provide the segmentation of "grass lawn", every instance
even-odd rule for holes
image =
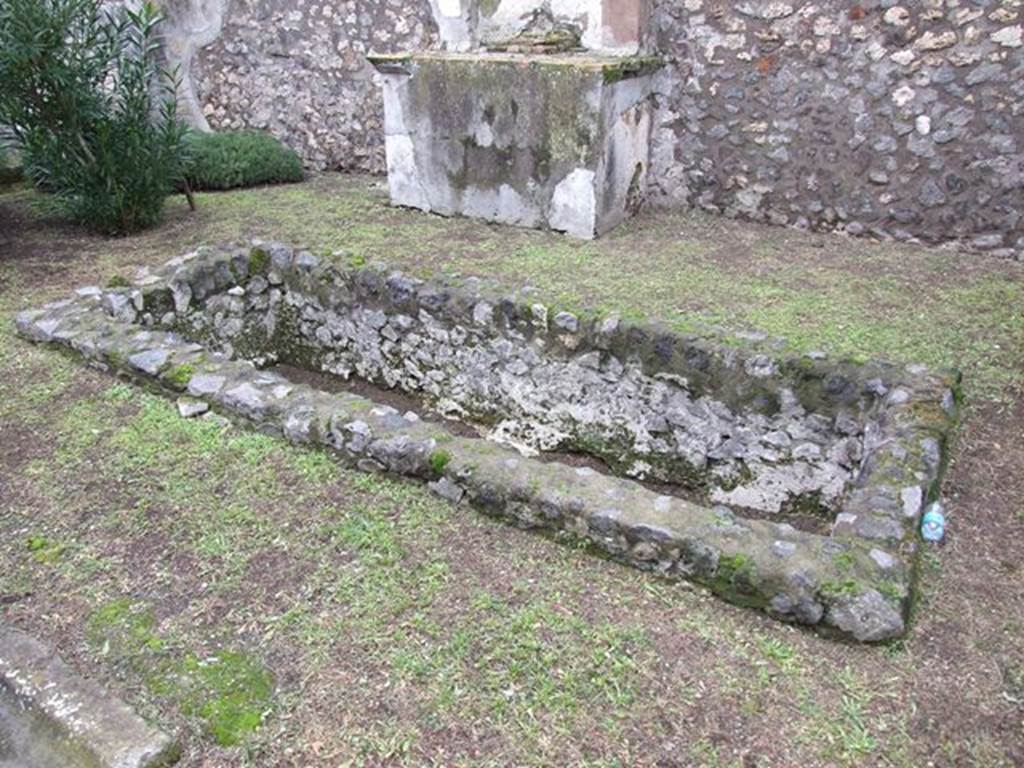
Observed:
[[[1016,766],[1024,759],[1024,267],[983,256],[768,228],[690,213],[648,214],[595,243],[388,208],[379,179],[325,174],[299,185],[198,196],[198,213],[173,200],[161,227],[123,240],[97,237],[50,218],[24,184],[0,188],[0,616],[56,643],[64,658],[130,701],[141,713],[183,737],[185,766],[786,766]],[[839,644],[724,603],[682,583],[669,583],[450,506],[417,486],[344,470],[327,455],[215,423],[179,419],[172,402],[119,382],[59,353],[24,343],[13,336],[12,313],[209,242],[267,237],[388,262],[424,275],[442,270],[535,285],[568,307],[583,304],[662,319],[680,329],[709,324],[786,336],[795,347],[960,367],[965,374],[966,415],[946,483],[950,524],[948,540],[922,557],[920,597],[909,637],[882,648]]]

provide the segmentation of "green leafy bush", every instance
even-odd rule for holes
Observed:
[[[214,133],[194,133],[189,136],[190,166],[187,175],[191,187],[196,190],[221,190],[265,184],[295,182],[303,180],[303,169],[299,156],[268,133],[256,131],[226,131]]]
[[[27,175],[41,187],[53,193],[55,202],[74,219],[103,233],[122,234],[143,228],[157,222],[165,199],[181,179],[186,159],[185,128],[176,117],[176,82],[159,64],[158,27],[162,17],[154,4],[144,3],[139,10],[105,8],[101,0],[4,0],[0,5],[0,122],[10,130],[21,153]]]

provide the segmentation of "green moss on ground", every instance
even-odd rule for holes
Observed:
[[[93,645],[101,649],[104,654],[123,659],[133,659],[146,652],[161,651],[164,647],[164,641],[156,634],[156,619],[151,607],[146,604],[134,601],[127,597],[117,599],[102,605],[91,614],[86,624],[86,638]]]
[[[217,744],[227,746],[240,745],[257,730],[272,707],[274,684],[270,671],[254,658],[239,651],[221,650],[207,656],[189,652],[183,654],[159,632],[152,606],[126,598],[119,598],[102,605],[92,612],[86,624],[86,638],[102,655],[132,669],[144,679],[146,686],[153,695],[173,703],[187,715],[198,718]]]
[[[62,543],[53,541],[44,536],[38,535],[31,535],[26,540],[26,548],[32,554],[32,558],[37,562],[43,564],[55,564],[60,561],[67,549],[67,545]]]
[[[270,673],[262,664],[245,654],[231,651],[221,651],[210,657],[201,658],[193,654],[188,654],[157,688],[178,701],[186,714],[198,717],[204,722],[204,726],[218,744],[231,747],[241,743],[262,724],[264,716],[270,712],[274,684]]]

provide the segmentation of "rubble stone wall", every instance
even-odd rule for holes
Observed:
[[[254,128],[268,130],[301,154],[308,167],[384,173],[383,98],[366,55],[371,52],[395,52],[433,47],[437,37],[429,0],[371,0],[367,2],[321,0],[212,0],[227,6],[222,12],[210,6],[209,17],[223,12],[222,30],[216,40],[194,53],[190,75],[205,120],[212,129]],[[174,0],[199,4],[204,0]]]
[[[929,241],[960,238],[973,247],[1019,256],[1024,246],[1024,4],[1019,0],[926,0],[898,3],[888,0],[789,2],[702,0],[656,0],[653,45],[671,60],[662,85],[661,111],[653,144],[651,196],[666,204],[697,205],[708,210],[782,224]]]

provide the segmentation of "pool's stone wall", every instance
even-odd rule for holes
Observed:
[[[694,580],[735,602],[764,610],[778,618],[827,629],[864,641],[884,640],[904,633],[913,585],[917,525],[924,505],[936,497],[955,411],[955,377],[938,376],[916,367],[841,364],[771,352],[771,340],[750,339],[735,347],[716,340],[676,336],[651,325],[563,310],[545,304],[533,293],[504,296],[479,283],[426,282],[381,269],[339,266],[337,261],[273,244],[247,249],[205,249],[138,276],[129,288],[82,288],[70,299],[18,315],[17,331],[29,340],[66,346],[100,366],[180,394],[182,415],[202,413],[210,407],[290,440],[322,446],[363,471],[389,472],[427,482],[435,493],[522,525],[589,541],[616,559],[663,575]],[[502,418],[543,427],[519,440],[543,440],[549,424],[581,424],[599,435],[583,448],[601,456],[604,427],[617,423],[601,408],[620,407],[626,420],[681,413],[676,439],[727,421],[756,435],[750,445],[770,445],[767,429],[792,423],[817,433],[822,443],[856,442],[864,451],[830,536],[804,532],[781,521],[747,519],[727,505],[703,505],[591,467],[533,459],[490,440],[454,434],[443,425],[349,392],[333,394],[258,368],[277,359],[343,374],[350,372],[420,393],[465,417]],[[530,382],[551,389],[547,406],[570,420],[545,420]],[[638,429],[626,437],[651,437]]]
[[[669,61],[657,86],[659,109],[654,119],[649,197],[663,206],[687,206],[780,224],[901,239],[960,240],[973,248],[1019,258],[1024,248],[1024,88],[1024,7],[1019,0],[840,1],[728,2],[721,0],[653,0],[643,44]],[[193,117],[218,129],[245,127],[269,129],[299,151],[311,167],[384,172],[383,104],[367,54],[419,50],[438,44],[439,5],[428,0],[320,3],[316,0],[173,0],[169,36],[178,59],[189,65],[184,73]]]
[[[224,351],[264,362],[282,362],[342,376],[353,376],[420,397],[443,415],[483,426],[490,438],[528,452],[555,451],[595,456],[624,476],[678,484],[706,502],[767,513],[788,511],[817,512],[832,520],[847,496],[893,396],[918,398],[920,383],[888,366],[843,366],[806,356],[779,357],[726,348],[640,322],[559,311],[528,295],[504,295],[473,280],[461,283],[427,282],[373,268],[340,270],[310,254],[275,245],[255,251],[257,274],[243,284],[219,284],[214,267],[190,268],[179,277],[176,310],[158,321]]]

